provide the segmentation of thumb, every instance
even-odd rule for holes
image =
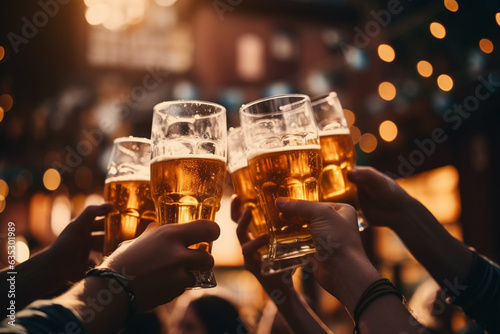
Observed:
[[[75,218],[73,222],[68,225],[65,230],[69,229],[72,231],[86,230],[84,229],[90,228],[96,217],[105,215],[109,213],[113,209],[113,205],[110,203],[104,203],[98,206],[94,205],[86,207],[84,211],[76,218]]]
[[[356,184],[358,188],[364,190],[368,192],[373,191],[388,190],[392,192],[398,188],[397,183],[393,179],[371,167],[356,167],[348,172],[348,176],[349,180]]]

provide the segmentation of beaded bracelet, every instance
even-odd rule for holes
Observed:
[[[111,269],[101,268],[96,268],[88,271],[83,277],[83,278],[91,276],[98,277],[111,278],[115,280],[122,286],[124,290],[127,294],[129,303],[129,310],[127,318],[128,321],[135,313],[137,308],[136,299],[134,292],[130,285],[128,280],[122,275],[115,271]]]
[[[355,306],[353,314],[355,325],[353,332],[355,334],[360,333],[359,328],[359,320],[362,313],[369,305],[371,303],[378,298],[384,295],[391,294],[396,295],[404,304],[404,297],[394,286],[389,280],[385,278],[380,279],[375,281],[367,287],[363,293]]]

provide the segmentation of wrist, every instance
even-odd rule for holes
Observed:
[[[346,257],[344,261],[337,263],[334,268],[328,269],[330,273],[335,273],[331,277],[331,288],[330,292],[346,307],[350,314],[353,314],[354,308],[363,293],[370,284],[381,278],[380,274],[365,255],[354,252],[350,256]]]

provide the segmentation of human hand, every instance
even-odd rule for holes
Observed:
[[[89,206],[63,230],[47,251],[49,261],[54,264],[55,276],[63,279],[63,281],[78,281],[88,269],[96,264],[89,261],[90,250],[97,250],[102,251],[103,240],[102,236],[92,236],[90,232],[97,231],[102,231],[104,227],[104,219],[96,219],[96,217],[105,215],[113,209],[111,203],[105,203],[98,206]]]
[[[392,228],[396,227],[404,221],[408,214],[408,208],[414,205],[415,201],[408,193],[391,178],[371,167],[357,167],[348,172],[348,176],[351,181],[357,185],[360,206],[370,225],[377,226],[386,226]]]
[[[187,247],[200,242],[210,242],[218,238],[220,231],[219,227],[216,223],[206,220],[200,220],[183,224],[164,225],[144,234],[132,241],[124,243],[98,267],[111,269],[120,273],[126,277],[135,293],[137,305],[137,312],[143,312],[170,301],[184,292],[185,288],[193,285],[195,281],[192,271],[207,271],[213,267],[214,263],[213,257],[205,251],[198,249],[191,249]]]
[[[363,248],[359,233],[355,209],[348,204],[315,202],[300,200],[293,200],[280,198],[275,202],[283,220],[298,218],[309,222],[310,231],[315,243],[316,251],[315,255],[311,258],[315,278],[324,289],[339,299],[349,310],[353,309],[355,304],[366,287],[380,276],[367,257]]]
[[[263,286],[266,291],[270,292],[278,287],[286,287],[292,290],[293,286],[291,276],[292,270],[265,276],[261,274],[261,268],[262,262],[261,255],[258,250],[262,247],[269,244],[269,235],[265,234],[252,239],[249,233],[249,226],[252,220],[252,212],[250,208],[245,209],[242,213],[242,204],[238,196],[233,196],[231,203],[231,219],[238,224],[236,232],[239,241],[242,248],[242,252],[244,259],[244,268],[251,272],[259,281]]]

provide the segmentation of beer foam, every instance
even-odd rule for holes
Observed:
[[[320,150],[322,146],[318,145],[299,145],[297,146],[289,146],[276,148],[266,149],[255,150],[249,151],[247,155],[248,161],[258,156],[260,156],[266,154],[278,152],[298,151],[311,150]]]
[[[106,177],[105,184],[113,182],[135,181],[150,181],[150,177],[149,174],[146,174],[142,173],[140,174],[134,174],[128,175],[116,176],[107,178]]]
[[[226,163],[226,159],[227,158],[216,155],[210,154],[180,154],[182,155],[170,156],[158,156],[151,160],[151,164],[163,161],[175,160],[184,159],[197,159],[214,160],[218,160],[223,162]]]
[[[345,134],[349,135],[350,133],[349,129],[347,128],[340,128],[336,129],[320,130],[319,131],[319,135],[320,137],[324,136],[337,135],[345,135]]]

